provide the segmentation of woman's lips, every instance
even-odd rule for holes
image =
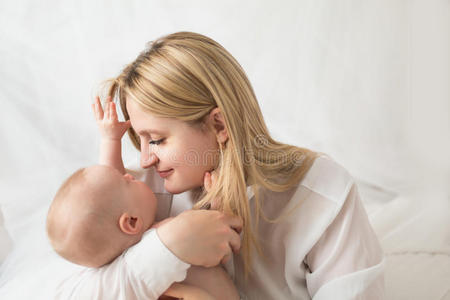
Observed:
[[[158,171],[159,175],[160,175],[160,177],[164,178],[172,174],[173,170],[174,169],[168,169],[170,170],[162,171]]]

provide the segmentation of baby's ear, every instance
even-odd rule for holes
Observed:
[[[124,213],[120,216],[119,221],[119,226],[122,232],[132,235],[139,234],[143,231],[142,230],[143,226],[142,219],[136,216],[132,216],[127,213]]]

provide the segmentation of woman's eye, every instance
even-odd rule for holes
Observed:
[[[154,145],[158,145],[162,142],[163,142],[164,139],[159,139],[161,140],[153,141],[152,140],[148,142],[150,143],[148,144]]]

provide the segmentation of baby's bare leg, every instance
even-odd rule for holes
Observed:
[[[188,269],[187,278],[181,283],[183,283],[198,287],[205,290],[215,298],[221,300],[221,299],[228,300],[239,299],[239,295],[237,290],[234,284],[226,271],[219,265],[219,266],[208,268],[196,266],[193,266]]]

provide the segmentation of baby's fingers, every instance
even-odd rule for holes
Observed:
[[[109,105],[109,116],[110,120],[114,122],[118,122],[118,118],[116,108],[116,104],[114,102],[110,102]]]
[[[96,120],[102,120],[104,115],[104,113],[101,105],[99,96],[96,96],[95,100],[95,104],[94,102],[93,106],[94,113]]]
[[[105,119],[108,120],[113,120],[113,116],[112,107],[114,103],[113,104],[112,99],[109,95],[106,99],[105,104],[105,114],[106,112]]]
[[[105,102],[104,117],[105,120],[109,120],[110,118],[110,104],[112,103],[108,102]]]

